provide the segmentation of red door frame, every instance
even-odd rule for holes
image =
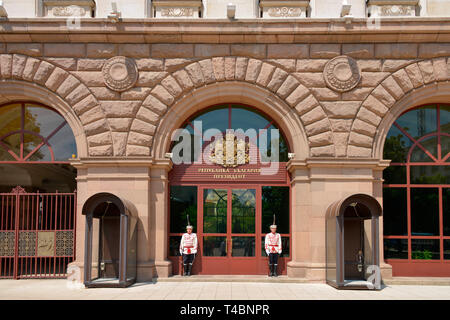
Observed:
[[[257,200],[261,198],[261,188],[255,185],[236,185],[232,184],[222,185],[213,184],[211,185],[204,185],[199,187],[198,198],[200,200],[198,205],[199,213],[197,223],[197,232],[199,240],[200,250],[203,253],[203,238],[206,236],[226,236],[226,242],[227,253],[226,257],[212,257],[202,256],[202,265],[201,274],[240,274],[257,273],[259,260],[255,258],[261,255],[257,240],[261,229],[261,202]],[[227,190],[227,233],[203,233],[203,195],[205,189],[223,189]],[[249,234],[240,234],[232,233],[232,189],[251,189],[255,190],[255,196],[256,200],[255,207],[255,233]],[[254,237],[255,241],[255,257],[232,257],[232,236]]]
[[[197,186],[197,225],[195,231],[198,237],[199,251],[196,256],[196,260],[193,266],[193,274],[208,275],[233,274],[235,275],[268,274],[268,257],[261,252],[261,244],[262,238],[266,235],[261,230],[262,208],[261,204],[262,196],[262,187],[267,186],[284,186],[290,187],[289,183],[252,183],[248,184],[242,183],[210,183],[175,183],[170,186]],[[227,257],[206,257],[202,255],[203,249],[203,191],[206,189],[227,189],[228,194],[227,201],[227,234],[208,233],[208,236],[227,236]],[[232,207],[229,201],[232,189],[256,189],[255,233],[251,234],[237,234],[231,232],[231,211]],[[253,236],[255,239],[255,257],[231,257],[231,241],[229,241],[231,236]],[[170,237],[178,236],[181,237],[182,233],[171,233],[169,229],[167,240],[168,256],[173,265],[173,274],[180,275],[182,271],[182,260],[180,256],[170,256]],[[287,264],[292,258],[292,235],[291,224],[289,221],[289,234],[281,234],[282,238],[289,237],[289,257],[279,257],[279,272],[283,275],[287,275]],[[292,191],[289,187],[289,220],[292,221]],[[170,191],[168,194],[168,213],[170,213]],[[170,229],[170,214],[168,214],[168,225]]]

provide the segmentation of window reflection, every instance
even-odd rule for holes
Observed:
[[[0,106],[0,161],[12,161],[45,162],[59,161],[64,162],[68,161],[76,151],[76,147],[75,138],[71,129],[62,116],[55,111],[47,107],[38,104],[26,103],[17,103],[8,105]]]
[[[256,202],[256,189],[232,189],[232,233],[255,233],[255,224]]]
[[[192,149],[192,153],[194,153],[193,144],[194,146],[193,137],[194,133],[198,135],[204,134],[206,130],[213,128],[217,129],[223,133],[225,133],[227,129],[242,129],[244,132],[249,129],[255,129],[258,135],[260,129],[267,129],[267,141],[268,155],[270,157],[271,143],[278,143],[279,153],[279,162],[288,162],[288,149],[287,144],[281,132],[279,141],[272,138],[271,129],[278,129],[271,120],[264,115],[249,107],[232,104],[226,104],[212,107],[205,111],[196,115],[190,119],[185,127],[191,134]],[[201,127],[195,128],[195,121],[201,121]],[[191,158],[192,161],[197,160],[199,155],[193,155]],[[174,143],[172,147],[181,142],[181,138],[180,141]],[[258,142],[259,144],[261,136],[259,137]],[[262,160],[267,161],[267,159],[263,159]]]
[[[383,193],[383,206],[384,210],[383,219],[383,227],[385,235],[407,235],[407,192],[406,188],[384,188]]]
[[[383,193],[383,201],[384,211],[383,218],[385,235],[394,236],[406,235],[408,239],[384,239],[385,255],[386,259],[403,259],[408,258],[408,240],[411,245],[410,257],[415,260],[427,260],[440,259],[441,252],[447,249],[440,247],[440,241],[432,237],[450,235],[450,215],[448,206],[449,196],[447,187],[450,182],[450,136],[450,106],[438,104],[420,107],[404,113],[395,121],[388,134],[384,147],[384,158],[392,160],[391,166],[382,173],[385,183]],[[412,231],[408,232],[407,223],[410,219]],[[440,220],[441,209],[443,218]]]
[[[232,236],[232,256],[235,257],[254,257],[255,255],[255,237],[238,237],[234,236],[233,238]]]
[[[412,239],[411,246],[411,258],[417,260],[440,260],[440,255],[439,240],[435,239]]]
[[[384,258],[387,259],[407,259],[408,257],[408,240],[406,239],[384,239]]]
[[[225,257],[227,254],[227,241],[226,237],[218,236],[206,236],[204,237],[203,238],[203,255],[206,256]]]
[[[187,219],[188,214],[190,222],[196,229],[197,223],[197,186],[170,186],[170,232],[175,233],[183,233],[186,231]]]
[[[205,189],[203,197],[203,220],[204,218],[203,227],[203,233],[227,233],[227,189]]]
[[[290,216],[289,211],[289,187],[282,186],[262,186],[262,219],[261,232],[264,234],[270,232],[269,226],[273,224],[273,215],[276,215],[277,232],[285,234],[289,233]]]

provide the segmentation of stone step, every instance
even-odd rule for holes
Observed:
[[[311,283],[314,282],[308,279],[300,278],[293,278],[285,276],[270,277],[263,275],[198,275],[184,276],[177,275],[166,278],[154,278],[153,280],[157,282],[252,282],[259,283],[257,282],[272,283]]]
[[[445,286],[449,286],[450,284],[450,278],[446,277],[394,277],[391,279],[383,279],[384,284],[389,285],[416,285]]]
[[[288,277],[284,275],[276,277],[270,277],[263,275],[193,275],[188,277],[184,276],[176,275],[166,278],[154,278],[153,282],[239,282],[272,283],[326,283],[323,281],[316,281],[309,279]],[[395,277],[391,279],[383,279],[383,283],[386,285],[411,285],[450,286],[450,278],[432,277]]]

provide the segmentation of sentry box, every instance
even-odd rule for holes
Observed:
[[[383,212],[380,203],[373,197],[365,194],[355,194],[330,204],[326,213],[326,280],[329,285],[339,289],[380,289],[381,279],[379,265],[379,218]]]
[[[112,194],[108,193],[98,193],[87,200],[83,207],[82,214],[86,216],[84,283],[87,288],[96,287],[126,287],[136,282],[137,236],[137,220],[134,207],[131,203]]]

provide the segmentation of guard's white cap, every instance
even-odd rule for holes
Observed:
[[[277,225],[271,225],[270,228],[272,229],[273,228],[277,228]]]
[[[193,226],[192,225],[188,225],[187,224],[186,229],[190,229],[188,228],[193,229]]]

